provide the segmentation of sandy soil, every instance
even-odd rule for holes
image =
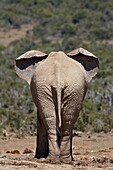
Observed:
[[[8,137],[0,137],[0,170],[37,170],[35,169],[42,170],[54,170],[52,169],[59,170],[71,170],[75,169],[80,170],[102,170],[104,169],[109,170],[113,170],[113,132],[106,134],[102,133],[96,134],[80,133],[79,132],[77,136],[73,137],[73,152],[74,160],[72,164],[54,164],[42,162],[39,161],[41,160],[34,159],[35,145],[36,136],[28,136],[22,137],[20,138],[15,135]]]
[[[0,28],[0,45],[7,46],[12,42],[16,40],[20,40],[18,39],[23,38],[26,36],[27,32],[28,31],[33,29],[33,25],[27,24],[26,25],[22,25],[20,28],[16,28],[10,29]]]

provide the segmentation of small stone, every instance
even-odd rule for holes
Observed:
[[[34,153],[31,149],[25,148],[24,152],[23,153],[23,154]]]
[[[9,153],[14,154],[20,154],[20,151],[17,150],[13,150]]]

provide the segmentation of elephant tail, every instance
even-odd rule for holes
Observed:
[[[62,124],[61,115],[61,88],[57,88],[56,93],[57,91],[57,100],[58,114],[58,120],[59,128],[61,128],[61,122]]]
[[[61,100],[62,87],[61,84],[61,76],[60,69],[61,71],[61,66],[59,62],[55,60],[54,65],[55,63],[55,72],[54,70],[55,74],[55,78],[53,82],[53,86],[56,94],[57,106],[57,110],[58,124],[59,129],[60,128],[62,123],[61,116],[61,103],[62,105]]]

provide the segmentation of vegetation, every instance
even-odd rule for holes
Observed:
[[[0,0],[0,28],[7,30],[16,28],[20,30],[22,25],[29,24],[33,25],[33,29],[27,32],[25,37],[23,37],[16,41],[11,42],[7,47],[3,44],[0,47],[0,94],[1,98],[0,103],[0,133],[4,127],[5,128],[14,131],[32,131],[36,125],[36,111],[30,94],[29,87],[26,82],[23,81],[16,76],[14,68],[14,61],[16,57],[25,52],[32,49],[37,49],[46,52],[61,50],[67,52],[76,48],[82,47],[90,51],[100,58],[100,70],[97,76],[93,79],[88,91],[81,114],[75,126],[76,129],[81,130],[90,130],[98,132],[102,131],[109,132],[113,127],[113,54],[113,0],[104,1],[106,0],[94,0],[91,2],[88,0],[81,1],[73,0],[70,1],[66,0],[27,0]]]

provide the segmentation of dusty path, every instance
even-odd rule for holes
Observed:
[[[59,170],[71,170],[75,169],[86,170],[104,170],[102,169],[109,170],[113,170],[113,132],[106,134],[102,133],[98,134],[91,134],[91,135],[84,133],[79,134],[79,136],[74,137],[73,140],[73,151],[74,161],[72,165],[62,164],[54,164],[37,161],[37,160],[32,157],[34,157],[35,147],[35,136],[25,136],[24,138],[10,137],[1,137],[0,140],[0,170],[37,170],[35,169],[42,170],[54,170],[52,169]]]
[[[27,24],[26,25],[22,25],[20,28],[16,28],[10,29],[0,28],[0,45],[2,45],[7,47],[10,43],[16,40],[18,40],[25,37],[27,32],[28,31],[33,29],[33,25]]]

